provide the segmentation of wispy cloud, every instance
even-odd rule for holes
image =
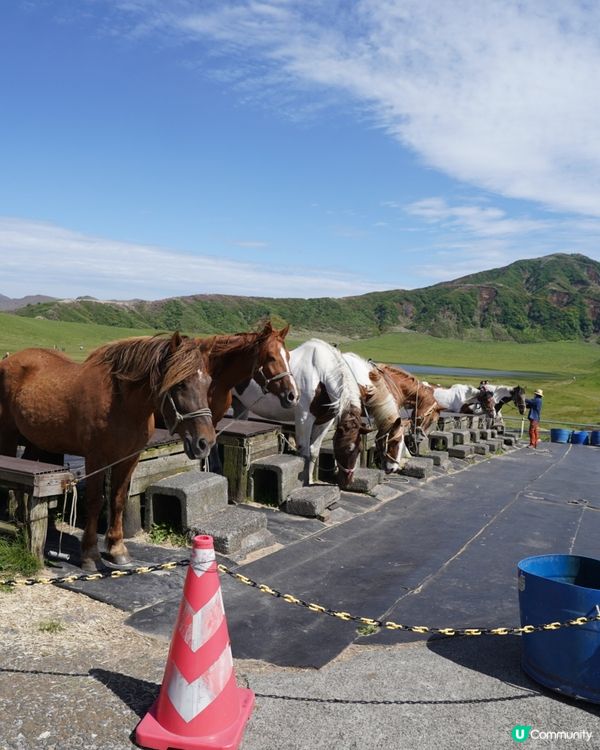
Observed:
[[[263,241],[243,240],[235,241],[234,240],[233,244],[238,247],[248,249],[263,249],[268,247],[268,243]]]
[[[582,0],[546,0],[542,3],[524,3],[519,0],[489,0],[484,3],[460,0],[450,3],[433,0],[365,0],[323,3],[319,0],[103,0],[120,11],[118,26],[121,33],[169,34],[195,42],[203,59],[220,60],[219,73],[246,96],[268,97],[274,109],[293,111],[344,97],[358,104],[375,123],[419,155],[424,163],[458,179],[510,197],[533,200],[550,208],[600,216],[600,98],[597,93],[600,64],[600,5]],[[309,87],[312,96],[303,97]]]
[[[231,260],[209,255],[188,254],[169,249],[123,242],[87,235],[50,224],[0,216],[0,293],[15,297],[38,293],[69,298],[84,295],[106,298],[128,299],[133,298],[155,299],[170,296],[215,293],[257,296],[273,296],[306,297],[352,295],[383,288],[383,284],[376,284],[356,275],[311,268],[265,265]]]

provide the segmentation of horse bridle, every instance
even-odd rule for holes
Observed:
[[[263,366],[260,366],[254,373],[253,377],[261,388],[262,392],[266,395],[269,391],[269,387],[271,383],[279,381],[287,376],[292,377],[291,372],[287,371],[282,372],[275,375],[270,378],[268,378],[264,372]],[[261,385],[255,377],[259,374],[263,379],[264,383]]]
[[[162,398],[160,410],[170,435],[174,434],[177,427],[181,422],[198,417],[206,417],[212,419],[212,412],[210,408],[205,407],[183,414],[180,413],[169,390],[167,390]],[[174,412],[175,420],[171,427],[168,426],[168,421],[164,412],[164,405],[167,398]]]

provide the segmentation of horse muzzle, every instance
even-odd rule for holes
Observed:
[[[211,441],[202,436],[194,438],[188,434],[186,434],[183,440],[184,448],[186,454],[190,460],[206,459],[216,441]]]

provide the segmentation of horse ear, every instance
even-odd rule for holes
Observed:
[[[175,331],[170,340],[170,352],[174,352],[180,347],[183,340],[179,331]]]
[[[290,324],[289,324],[283,328],[279,333],[280,338],[285,339],[288,333],[290,328]]]

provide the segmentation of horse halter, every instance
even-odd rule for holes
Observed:
[[[183,414],[179,412],[169,389],[164,395],[160,406],[161,413],[169,431],[170,436],[174,434],[177,427],[183,421],[199,417],[206,417],[212,420],[212,413],[210,408],[206,407]],[[169,427],[167,419],[164,412],[165,399],[167,398],[174,412],[175,418],[173,425]]]
[[[257,381],[262,391],[265,396],[269,391],[269,387],[271,383],[278,381],[288,376],[292,377],[291,372],[287,371],[282,372],[275,375],[270,378],[268,378],[264,372],[262,365],[255,371],[254,376],[256,381],[256,375],[260,374],[260,375],[264,381],[262,385]]]

